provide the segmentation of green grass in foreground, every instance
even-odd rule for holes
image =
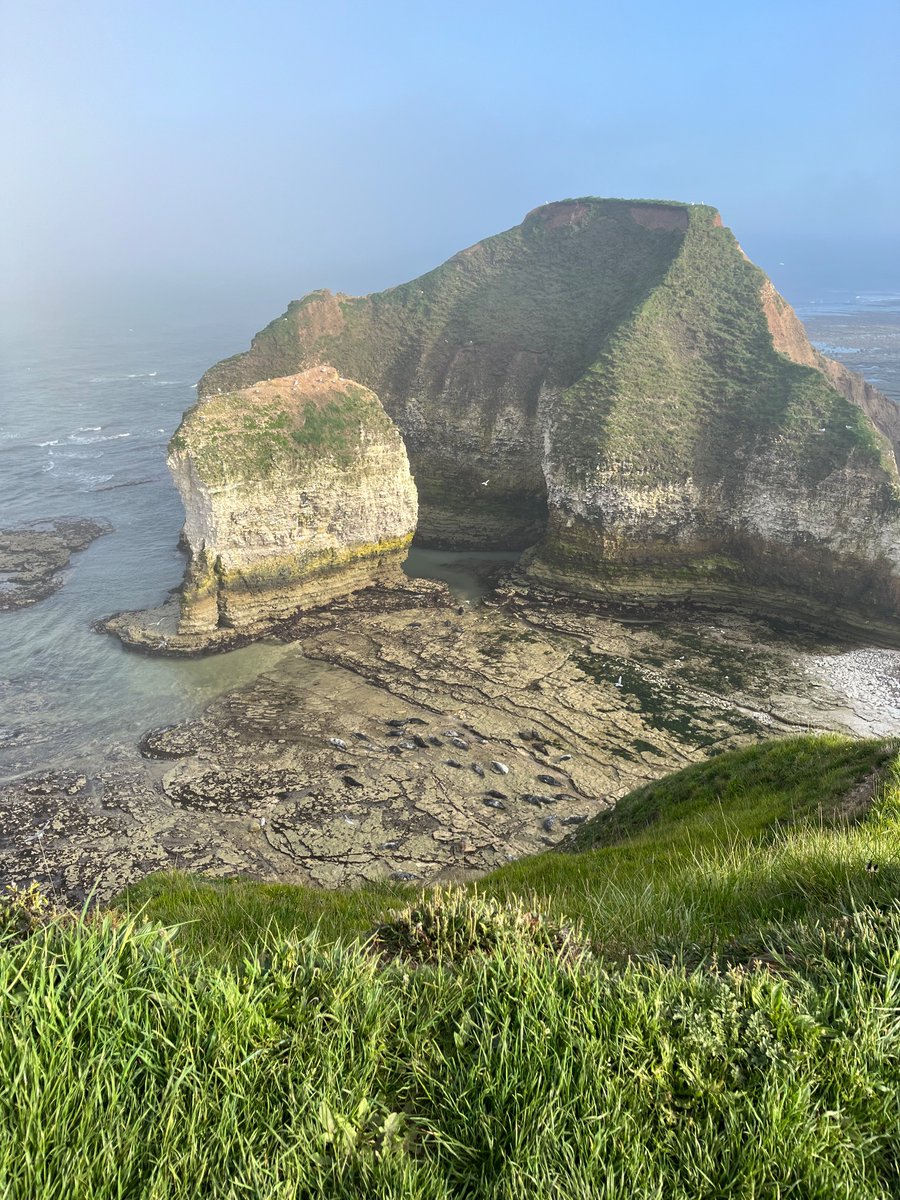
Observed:
[[[427,898],[381,933],[381,946],[395,949],[431,941],[432,953],[386,960],[340,938],[373,926],[392,904],[384,890],[314,900],[314,894],[156,880],[142,890],[153,910],[199,920],[169,933],[135,915],[59,921],[0,941],[0,1191],[5,1200],[344,1197],[517,1200],[521,1198],[883,1198],[900,1194],[900,774],[883,743],[798,738],[726,757],[631,795],[618,812],[580,835],[598,849],[544,856],[492,875],[483,888],[511,900],[464,896]],[[555,918],[537,924],[522,911],[556,882],[555,907],[580,907],[600,952],[554,935]],[[842,820],[841,795],[880,763],[889,770],[870,814],[855,825]],[[265,932],[264,905],[274,896],[278,921]],[[688,917],[668,910],[679,897],[695,905]],[[242,963],[235,952],[240,928],[248,938]],[[623,958],[630,929],[638,955]],[[529,901],[515,902],[517,879]]]
[[[875,877],[864,870],[869,858],[884,863],[888,875],[896,858],[896,827],[893,814],[900,811],[900,768],[894,767],[877,808],[886,818],[849,825],[842,801],[850,789],[889,762],[891,743],[829,735],[778,740],[721,756],[658,781],[623,798],[613,812],[586,824],[572,841],[580,853],[548,853],[523,859],[495,872],[476,884],[479,893],[504,899],[531,898],[560,919],[578,919],[607,952],[625,954],[693,942],[707,951],[725,939],[750,935],[761,922],[790,919],[883,894],[885,873]],[[122,905],[168,925],[180,925],[178,939],[192,947],[239,959],[266,935],[318,933],[324,943],[362,937],[416,891],[387,884],[337,892],[240,880],[208,880],[181,874],[153,875],[124,894]]]

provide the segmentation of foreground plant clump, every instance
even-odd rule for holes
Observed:
[[[534,952],[570,956],[587,950],[580,928],[561,926],[540,911],[530,911],[521,904],[504,904],[494,898],[467,893],[457,888],[437,888],[407,907],[390,915],[389,919],[378,927],[372,937],[372,947],[387,959],[400,958],[413,963],[456,963],[474,954],[493,955],[527,949]]]
[[[720,820],[718,894],[729,881],[745,896],[750,847],[759,866],[772,856],[764,891],[770,919],[761,919],[757,895],[742,926],[721,902],[703,939],[679,942],[671,922],[655,948],[645,940],[650,901],[633,899],[648,881],[620,870],[614,922],[639,913],[635,952],[621,952],[624,924],[604,947],[601,912],[592,914],[588,933],[550,908],[537,871],[519,896],[450,888],[398,900],[383,891],[353,900],[371,932],[354,940],[302,925],[245,934],[243,955],[230,942],[147,921],[145,912],[66,916],[13,896],[31,915],[0,924],[0,1194],[7,1198],[370,1197],[458,1198],[469,1197],[886,1197],[900,1194],[900,855],[896,775],[893,763],[866,817],[853,824],[797,816],[793,825],[773,827],[742,833],[727,821],[729,763],[722,758],[718,805],[701,806],[703,776],[694,776],[692,804],[677,777],[663,782],[674,844],[679,803],[697,830]],[[615,824],[591,835],[601,848],[551,857],[585,889],[587,861],[597,863],[595,884],[620,856],[639,855],[654,871],[661,904],[684,893],[661,890],[661,863],[676,877],[685,852],[709,876],[716,854],[713,840],[662,856],[664,819],[645,790]],[[857,777],[886,756],[885,744],[830,740],[796,739],[777,748],[777,761],[796,760],[795,795],[810,761]],[[762,787],[773,761],[733,758]],[[780,892],[784,862],[796,869],[794,892]]]

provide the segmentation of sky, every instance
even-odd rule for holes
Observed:
[[[617,1],[565,0],[431,3],[426,0],[253,0],[0,0],[0,297],[1,311],[39,312],[93,298],[144,293],[192,302],[256,295],[272,316],[291,298],[319,286],[359,294],[413,277],[480,238],[511,226],[544,201],[583,194],[667,198],[715,204],[742,244],[795,302],[813,288],[900,288],[900,89],[895,85],[900,13],[898,0]]]

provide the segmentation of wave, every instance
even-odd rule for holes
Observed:
[[[139,486],[146,484],[151,484],[157,482],[153,479],[148,477],[144,479],[128,480],[116,483],[110,483],[96,488],[97,491],[105,491]]]
[[[78,490],[83,491],[94,490],[99,485],[107,483],[115,477],[111,474],[94,474],[86,472],[73,472],[71,477],[84,485]]]
[[[88,382],[94,384],[118,383],[125,382],[129,380],[149,378],[153,378],[158,374],[158,370],[153,372],[137,373],[130,373],[126,375],[110,376],[95,376],[89,377]]]
[[[127,438],[131,436],[130,432],[125,432],[121,433],[103,435],[99,437],[80,437],[77,433],[69,435],[68,441],[78,444],[93,444],[106,441]]]
[[[54,446],[59,445],[61,439],[54,439],[52,440],[35,443],[36,446],[42,448]]]

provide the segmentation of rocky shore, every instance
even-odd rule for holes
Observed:
[[[0,530],[0,611],[20,609],[35,603],[51,594],[63,584],[60,574],[68,564],[73,553],[84,549],[100,536],[112,530],[108,523],[76,518],[59,519],[33,522],[23,528],[12,530]]]
[[[475,877],[513,858],[550,849],[586,819],[645,781],[737,745],[810,727],[891,733],[900,730],[897,696],[900,654],[868,650],[878,661],[868,695],[846,668],[856,650],[736,615],[621,621],[600,612],[590,602],[509,582],[480,605],[460,605],[443,584],[418,580],[387,588],[375,586],[281,624],[278,633],[290,646],[276,667],[212,704],[199,720],[147,732],[133,758],[91,773],[33,776],[0,787],[0,877],[11,882],[40,878],[69,899],[106,898],[150,871],[174,868],[343,888],[368,881],[421,883]]]

